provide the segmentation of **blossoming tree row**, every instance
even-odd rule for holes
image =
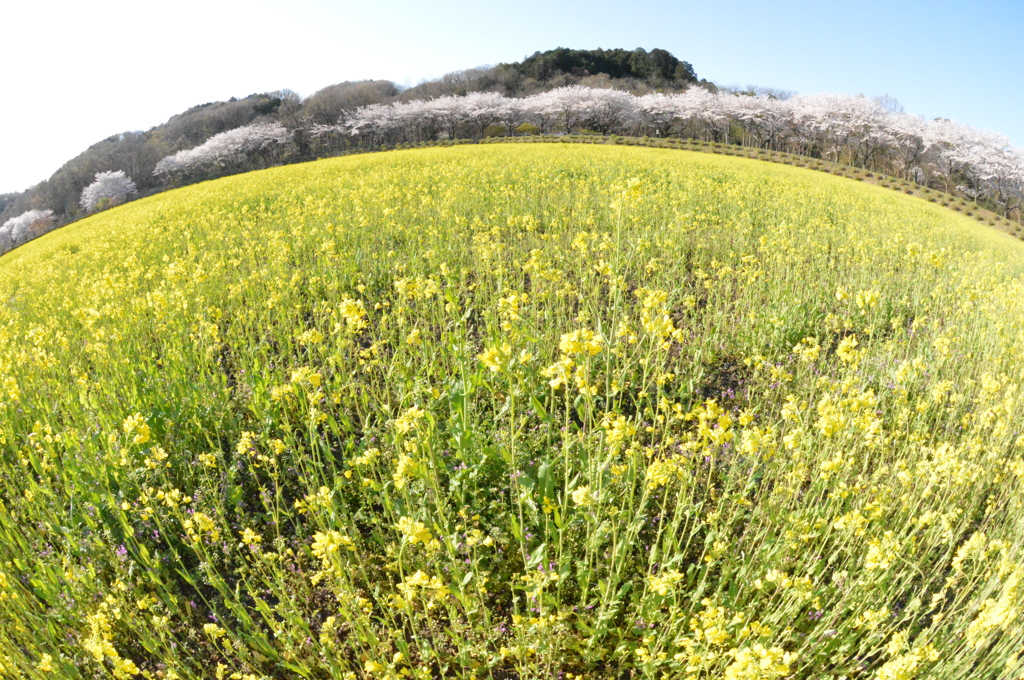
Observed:
[[[772,97],[715,93],[696,87],[679,94],[652,94],[637,96],[617,90],[567,86],[525,98],[508,98],[493,92],[361,107],[334,126],[366,145],[432,140],[439,137],[476,136],[502,128],[511,135],[526,122],[540,133],[590,131],[605,134],[680,136],[773,149],[814,156],[885,172],[922,183],[933,183],[948,191],[955,188],[974,198],[985,196],[999,204],[1006,214],[1020,207],[1024,187],[1024,153],[1002,135],[944,119],[928,120],[918,115],[891,112],[875,99],[841,94],[800,95],[784,100]]]
[[[263,166],[279,159],[301,136],[308,145],[331,135],[342,135],[349,144],[372,147],[389,144],[534,131],[544,134],[588,131],[609,134],[691,137],[810,155],[891,174],[994,202],[1006,216],[1020,208],[1024,194],[1024,153],[1002,135],[944,119],[928,120],[912,114],[890,112],[879,100],[840,94],[799,95],[785,100],[773,97],[714,93],[697,86],[679,94],[658,93],[636,96],[620,90],[567,86],[524,98],[512,98],[489,92],[363,106],[347,114],[334,125],[314,125],[290,131],[278,123],[257,123],[218,134],[199,146],[163,158],[154,173],[166,180],[195,178],[218,169]]]
[[[950,191],[954,189],[1009,216],[1019,216],[1024,200],[1024,151],[1011,145],[1006,136],[941,118],[933,120],[888,109],[879,100],[842,94],[798,95],[788,99],[711,91],[696,86],[677,94],[654,93],[638,96],[623,91],[574,85],[517,99],[490,92],[363,106],[345,114],[333,125],[310,123],[290,130],[278,122],[259,122],[219,133],[198,146],[162,158],[153,172],[165,184],[196,181],[227,172],[255,169],[294,159],[332,155],[344,148],[533,132],[542,134],[587,132],[658,137],[688,137],[820,157],[889,174]],[[122,202],[135,191],[135,183],[121,171],[97,173],[94,183],[84,189],[80,203],[85,213]],[[32,209],[10,219],[0,227],[0,253],[47,232],[57,221],[52,211]]]

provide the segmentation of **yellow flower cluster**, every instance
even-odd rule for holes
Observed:
[[[82,641],[82,646],[92,657],[95,662],[99,664],[109,663],[110,671],[117,680],[125,680],[139,674],[140,670],[132,660],[121,656],[111,642],[112,632],[112,626],[108,614],[112,614],[117,619],[120,615],[120,609],[112,607],[109,599],[102,604],[100,610],[86,618],[90,634]]]
[[[564,356],[572,356],[591,357],[601,352],[604,347],[605,341],[601,336],[593,331],[586,329],[576,330],[561,336],[558,347]]]
[[[182,521],[182,525],[187,537],[194,543],[200,543],[205,535],[210,541],[215,543],[220,540],[220,531],[215,521],[208,515],[202,512],[195,512],[190,516]]]
[[[407,517],[400,517],[398,524],[398,531],[403,535],[403,540],[412,545],[417,543],[428,544],[433,538],[431,533],[427,527],[421,522],[413,520]]]
[[[145,418],[138,412],[124,420],[123,427],[125,434],[130,437],[132,445],[141,445],[150,441],[151,431]]]
[[[394,281],[394,288],[400,298],[408,300],[428,300],[439,294],[441,290],[434,278],[414,277],[398,279]]]
[[[331,530],[325,532],[318,532],[314,534],[314,539],[311,548],[315,556],[322,559],[326,559],[337,552],[342,548],[346,549],[350,551],[355,551],[355,547],[351,539],[337,531]]]
[[[401,596],[396,602],[401,606],[408,606],[419,598],[425,598],[428,602],[428,607],[433,608],[437,603],[445,600],[450,594],[450,590],[438,576],[428,576],[423,570],[418,570],[398,584],[397,588]]]

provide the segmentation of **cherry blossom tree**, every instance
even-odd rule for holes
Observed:
[[[1024,152],[1007,144],[999,148],[988,149],[984,159],[979,165],[976,178],[979,194],[991,200],[1000,207],[1000,211],[1007,217],[1014,211],[1019,210],[1024,196]],[[1006,138],[998,135],[1002,141]]]
[[[460,104],[466,112],[466,119],[473,124],[478,136],[482,136],[485,129],[499,120],[501,116],[504,104],[507,100],[502,94],[489,92],[475,92],[460,98]]]
[[[799,95],[792,100],[794,123],[805,130],[808,136],[822,142],[826,153],[831,155],[834,161],[838,162],[845,152],[851,155],[851,161],[868,160],[874,155],[876,149],[889,140],[882,122],[889,114],[878,101],[861,96],[829,93],[814,95]]]
[[[398,123],[400,102],[392,104],[373,104],[359,108],[338,126],[352,136],[361,137],[369,141],[370,146],[381,144],[385,141],[390,133],[394,131]]]
[[[669,137],[675,130],[679,122],[678,109],[675,96],[662,93],[653,93],[640,96],[636,103],[636,108],[638,119],[645,131],[653,130],[658,137]]]
[[[253,124],[237,128],[215,135],[202,144],[191,149],[179,151],[158,161],[153,174],[165,178],[186,175],[201,169],[222,168],[236,166],[265,154],[271,158],[291,139],[291,133],[279,122]]]
[[[1012,148],[1002,158],[1003,166],[991,182],[992,190],[992,200],[1001,207],[1004,217],[1009,218],[1015,212],[1019,214],[1024,203],[1024,150]]]
[[[578,127],[586,115],[586,103],[589,98],[589,89],[582,86],[575,85],[557,88],[535,96],[537,103],[537,108],[545,111],[558,120],[566,134],[572,134]]]
[[[6,221],[0,228],[0,253],[6,252],[49,231],[54,222],[54,211],[47,209],[43,210],[33,209],[24,212]]]
[[[136,186],[133,180],[120,170],[97,173],[93,182],[84,189],[81,195],[80,204],[84,212],[92,212],[99,207],[108,207],[122,203],[126,200],[128,196],[136,192]]]
[[[927,145],[926,137],[928,124],[922,117],[904,113],[889,115],[885,122],[886,127],[893,142],[892,146],[896,170],[901,177],[908,180],[919,171]]]
[[[529,97],[523,100],[524,109],[530,121],[534,123],[541,134],[545,134],[551,131],[556,123],[558,118],[559,111],[557,107],[553,105],[550,91],[537,94]]]
[[[315,157],[331,155],[341,149],[346,145],[348,135],[345,134],[340,124],[330,125],[312,122],[300,129],[296,129],[294,133],[297,138],[301,134],[308,153]]]
[[[414,100],[401,105],[396,104],[395,126],[404,138],[414,136],[420,140],[429,141],[437,139],[442,130],[442,123],[435,108],[431,106],[429,100]]]
[[[727,100],[727,110],[742,126],[747,137],[743,142],[748,145],[752,142],[757,146],[764,148],[774,148],[779,140],[793,125],[792,107],[785,101],[773,96],[760,95],[738,94]]]
[[[947,119],[936,119],[929,124],[926,129],[925,140],[932,163],[936,173],[944,182],[945,190],[950,191],[956,178],[956,174],[967,160],[964,152],[968,145],[969,134],[966,127]]]
[[[999,176],[1013,173],[1013,151],[1007,138],[1003,135],[989,131],[976,129],[964,126],[964,143],[958,151],[961,176],[965,184],[956,188],[976,200],[982,196],[990,196],[995,194]]]
[[[496,119],[498,122],[506,127],[508,135],[512,136],[520,125],[527,121],[529,117],[529,108],[525,100],[516,98],[504,98],[501,103],[498,109]]]
[[[447,135],[449,139],[455,139],[459,126],[468,121],[470,117],[470,112],[462,97],[448,96],[443,96],[426,102],[425,107],[436,119],[441,128]]]
[[[715,141],[722,140],[728,141],[728,131],[732,121],[726,100],[727,95],[721,95],[699,87],[692,87],[677,97],[678,115],[682,120],[701,125],[705,133],[705,138],[709,137]]]
[[[603,134],[609,134],[625,125],[638,122],[639,118],[636,98],[628,93],[617,90],[603,88],[601,89],[590,89],[582,94],[582,122],[588,127]]]

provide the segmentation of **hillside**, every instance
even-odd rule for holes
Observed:
[[[704,154],[613,146],[493,144],[389,152],[295,165],[198,184],[116,207],[38,239],[0,259],[0,412],[0,674],[11,677],[310,678],[488,677],[1005,678],[1023,673],[1021,620],[1023,440],[1020,399],[1024,244],[920,199],[809,170]]]
[[[567,50],[560,48],[534,54],[522,62],[458,71],[404,90],[389,80],[376,80],[336,83],[303,99],[290,90],[253,94],[241,99],[200,104],[173,116],[167,122],[145,131],[126,131],[101,140],[57,170],[51,177],[21,194],[0,194],[0,224],[28,209],[53,209],[60,224],[80,217],[79,196],[97,172],[122,170],[136,181],[141,196],[166,188],[166,184],[152,173],[160,158],[199,145],[217,134],[258,122],[277,121],[291,130],[301,130],[310,125],[333,125],[348,112],[370,104],[489,91],[523,95],[578,82],[599,82],[603,85],[645,90],[668,86],[684,88],[698,81],[691,66],[663,50]],[[338,154],[344,147],[312,150],[301,133],[287,160],[294,162]],[[218,177],[224,169],[210,170],[204,178]]]
[[[842,165],[863,170],[866,177],[884,176],[880,184],[913,184],[909,192],[941,191],[948,196],[935,199],[946,204],[972,202],[969,211],[1016,233],[1024,218],[1024,151],[1013,147],[1005,136],[942,118],[928,119],[903,112],[897,100],[827,93],[809,95],[752,87],[742,91],[721,89],[697,77],[692,66],[664,50],[577,50],[558,48],[526,57],[523,61],[460,71],[405,89],[385,80],[337,83],[305,99],[287,90],[196,106],[147,132],[125,132],[100,142],[62,167],[53,177],[23,193],[0,195],[0,254],[92,212],[167,189],[252,170],[391,147],[459,139],[485,140],[497,137],[595,135],[704,141],[804,157],[804,166]]]

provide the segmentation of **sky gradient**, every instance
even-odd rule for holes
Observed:
[[[0,46],[0,71],[8,85],[0,115],[0,192],[22,190],[44,179],[88,146],[120,131],[145,130],[196,104],[287,88],[305,96],[339,81],[376,78],[409,85],[455,70],[521,59],[535,51],[562,46],[576,48],[662,48],[691,63],[699,76],[721,85],[759,85],[804,93],[833,92],[896,97],[908,112],[951,119],[1006,134],[1018,148],[1024,145],[1024,1],[984,0],[968,3],[939,0],[782,1],[734,0],[729,3],[639,0],[629,4],[606,1],[550,3],[528,0],[512,3],[315,0],[224,2],[217,0],[180,0],[174,4],[110,0],[71,3],[42,1],[5,7]]]

